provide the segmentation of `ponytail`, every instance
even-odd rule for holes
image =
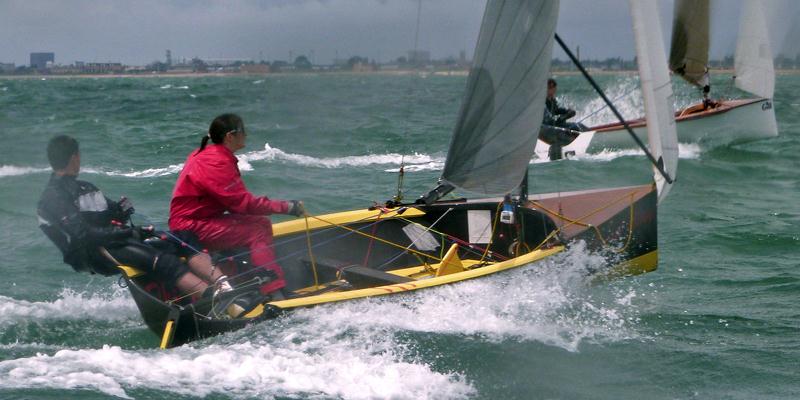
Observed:
[[[202,138],[200,147],[199,151],[202,151],[206,146],[210,137],[207,135]]]
[[[242,119],[237,114],[228,113],[217,116],[210,125],[207,135],[203,137],[198,152],[203,150],[206,146],[210,139],[215,144],[220,144],[224,142],[225,135],[230,132],[244,132],[244,124]]]

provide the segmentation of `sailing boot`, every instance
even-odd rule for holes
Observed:
[[[211,309],[209,313],[209,317],[221,319],[235,318],[241,315],[245,311],[233,303],[233,288],[228,281],[227,276],[223,275],[205,290],[201,298],[210,299],[211,305]]]

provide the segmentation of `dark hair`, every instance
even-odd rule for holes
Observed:
[[[245,130],[244,124],[242,118],[235,114],[229,113],[228,113],[217,116],[210,125],[209,130],[207,135],[203,137],[199,151],[202,151],[206,146],[209,140],[216,144],[222,144],[226,134],[230,132],[243,133]]]
[[[47,155],[49,163],[54,170],[59,170],[65,168],[69,163],[71,157],[79,152],[79,143],[73,138],[66,135],[59,135],[49,140],[47,147]]]
[[[548,88],[551,87],[557,87],[557,82],[552,78],[548,78],[547,83]]]

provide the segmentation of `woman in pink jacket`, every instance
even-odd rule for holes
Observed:
[[[265,215],[278,214],[304,215],[304,209],[301,201],[272,200],[265,196],[255,196],[248,191],[241,178],[234,152],[245,147],[246,133],[242,119],[234,114],[223,114],[212,120],[207,136],[202,139],[200,148],[189,155],[176,183],[170,205],[169,226],[171,230],[187,230],[195,233],[204,246],[211,250],[222,250],[240,247],[249,247],[252,262],[254,266],[273,271],[278,278],[261,286],[262,295],[274,292],[285,286],[283,270],[275,263],[272,245],[272,229],[270,219]],[[209,140],[214,144],[208,145]]]

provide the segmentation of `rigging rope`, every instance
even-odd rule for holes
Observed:
[[[311,264],[314,280],[314,287],[315,289],[319,287],[319,283],[317,271],[315,257],[314,259],[312,248],[310,231],[308,219],[308,214],[304,215],[305,225],[305,230],[307,242],[309,258],[310,258]]]
[[[611,249],[617,253],[621,253],[626,250],[630,243],[632,238],[634,219],[634,196],[636,192],[626,194],[602,207],[596,209],[576,219],[572,219],[558,212],[556,212],[545,207],[540,203],[536,201],[531,202],[535,205],[546,212],[563,220],[569,222],[565,226],[559,227],[549,234],[534,250],[538,250],[557,234],[565,228],[572,225],[577,225],[593,229],[598,238],[604,246],[608,246],[608,242],[604,237],[597,226],[582,221],[592,216],[611,207],[626,198],[630,197],[630,203],[628,207],[630,209],[629,216],[628,231],[625,245],[619,249]]]
[[[305,234],[307,249],[293,252],[273,261],[277,263],[307,251],[311,261],[315,287],[319,287],[319,280],[316,269],[316,261],[313,255],[313,249],[350,235],[355,234],[401,249],[400,253],[381,265],[386,266],[403,254],[409,253],[422,258],[421,263],[426,264],[422,259],[430,259],[441,262],[441,258],[409,248],[420,238],[415,239],[410,245],[404,246],[379,237],[374,234],[374,229],[378,223],[382,222],[381,217],[385,212],[383,208],[375,221],[355,229],[326,219],[318,216],[305,215]],[[530,202],[542,210],[568,223],[553,230],[534,250],[538,250],[565,228],[573,225],[577,225],[592,228],[604,246],[608,246],[608,242],[598,227],[582,221],[618,203],[626,198],[630,198],[628,233],[625,244],[622,248],[613,250],[619,253],[625,250],[631,242],[633,229],[634,207],[634,196],[637,192],[631,192],[620,197],[602,207],[597,208],[582,216],[575,219],[570,218],[558,212],[549,209],[537,201]],[[448,234],[438,231],[433,227],[453,209],[447,209],[435,222],[428,227],[397,214],[394,218],[426,228],[424,232],[432,232],[441,236],[443,245],[446,239],[464,245],[467,251],[477,254],[481,254],[480,262],[483,262],[490,253],[492,258],[509,259],[489,251],[497,228],[498,215],[503,203],[498,203],[490,239],[485,249]],[[334,228],[341,228],[348,232],[312,245],[311,237]],[[312,233],[308,221],[310,217],[330,226]],[[195,248],[170,232],[165,230],[165,234],[182,245],[191,249],[196,253],[206,253]],[[200,289],[171,300],[173,302],[197,294]],[[276,242],[275,245],[288,243],[302,238],[298,237]],[[251,252],[247,251],[227,258],[231,259],[247,255]],[[247,271],[230,277],[231,279],[243,276],[254,271]],[[373,226],[373,234],[360,232]],[[371,216],[353,222],[363,222]],[[264,266],[258,265],[253,265],[254,270]],[[147,220],[147,216],[138,214]]]
[[[320,221],[340,228],[365,237],[371,238],[387,245],[404,249],[404,246],[398,244],[373,235],[367,234],[341,224],[336,223],[317,216],[310,215],[310,217]],[[441,262],[441,258],[431,255],[415,250],[410,249],[406,249],[410,253],[418,255],[422,257],[434,259]]]

